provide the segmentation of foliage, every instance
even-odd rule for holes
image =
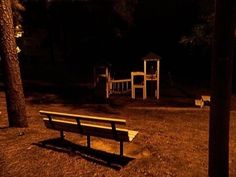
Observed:
[[[198,47],[202,47],[206,49],[207,49],[211,48],[212,44],[213,37],[214,21],[214,4],[215,4],[214,0],[198,0],[200,1],[196,1],[197,22],[195,22],[195,26],[194,24],[191,31],[191,34],[186,35],[182,36],[181,40],[179,41],[182,45],[191,47],[193,48]]]
[[[133,24],[134,18],[133,20],[133,16],[135,9],[135,8],[138,2],[138,0],[115,0],[113,6],[114,11],[126,22],[129,26]]]
[[[211,47],[212,42],[213,38],[213,29],[214,19],[214,15],[212,12],[212,14],[204,16],[203,15],[200,19],[201,22],[198,24],[194,25],[192,29],[192,33],[189,35],[182,36],[181,40],[179,42],[185,46],[190,46],[194,47],[199,46],[203,46],[208,48]]]
[[[11,0],[12,11],[13,15],[13,21],[15,29],[15,36],[17,37],[21,37],[23,32],[22,26],[21,25],[22,19],[21,12],[25,11],[25,8],[24,7],[19,0]]]
[[[138,0],[114,0],[113,5],[113,10],[119,17],[124,24],[126,24],[127,28],[125,30],[124,28],[122,29],[119,27],[115,27],[114,30],[115,35],[119,38],[123,38],[131,28],[134,24],[134,14]]]
[[[22,21],[22,19],[21,12],[25,10],[24,6],[21,4],[19,0],[11,0],[11,1],[13,16],[14,25],[16,26],[20,24]]]

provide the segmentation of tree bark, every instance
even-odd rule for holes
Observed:
[[[12,13],[10,0],[0,0],[0,53],[2,60],[5,82],[5,87],[7,107],[9,124],[10,127],[28,127],[27,121],[25,101],[22,84],[19,63],[16,48],[16,43],[14,33],[14,29]]]
[[[211,74],[212,80],[211,107],[210,111],[209,144],[209,162],[208,173],[209,177],[229,177],[229,134],[230,112],[230,103],[232,88],[232,77],[233,55],[234,28],[234,22],[235,0],[215,0],[215,11],[216,14],[215,19],[215,29],[213,45],[212,76]]]

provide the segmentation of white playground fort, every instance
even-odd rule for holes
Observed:
[[[105,79],[105,84],[106,98],[109,98],[111,94],[122,94],[126,93],[131,92],[131,98],[133,99],[137,98],[137,94],[138,90],[141,91],[142,95],[142,99],[147,99],[148,95],[155,95],[153,96],[157,99],[161,98],[159,93],[160,91],[160,57],[153,53],[149,53],[146,57],[143,58],[143,71],[132,71],[130,77],[131,75],[131,78],[125,79],[121,79],[117,80],[113,78],[112,77],[110,73],[111,73],[108,66],[99,67],[99,71],[96,75],[95,78],[96,76],[95,82],[98,82],[101,78]],[[151,85],[154,89],[150,89]],[[149,92],[153,92],[154,93],[149,93]]]

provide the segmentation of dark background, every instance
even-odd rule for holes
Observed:
[[[23,15],[24,36],[18,42],[21,49],[20,57],[22,68],[23,77],[26,79],[48,79],[62,81],[63,79],[67,81],[89,82],[93,74],[92,72],[94,65],[110,64],[111,68],[111,73],[117,78],[121,77],[126,78],[130,77],[130,70],[143,70],[143,63],[142,58],[152,51],[161,57],[161,82],[171,78],[198,85],[202,84],[208,87],[210,78],[210,69],[211,51],[203,48],[193,48],[184,46],[179,43],[181,36],[191,34],[193,25],[199,23],[199,17],[205,13],[202,9],[200,1],[188,0],[175,1],[171,0],[160,1],[156,0],[139,0],[136,5],[131,24],[114,11],[112,0],[100,0],[80,1],[76,1],[51,1],[51,4],[44,1],[25,1],[24,3],[26,10]]]

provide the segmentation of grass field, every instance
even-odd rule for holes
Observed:
[[[178,106],[174,105],[168,106],[166,98],[166,103],[160,106],[150,103],[145,104],[141,101],[119,100],[114,100],[110,103],[96,104],[73,104],[62,102],[58,99],[57,95],[40,93],[27,95],[27,108],[29,127],[21,129],[19,128],[8,128],[7,119],[5,97],[4,93],[0,91],[0,110],[2,113],[0,120],[0,176],[5,177],[70,177],[74,176],[83,177],[145,177],[202,177],[207,176],[208,160],[208,132],[209,110],[207,107],[199,108],[192,106]],[[58,141],[59,133],[45,128],[42,119],[38,111],[40,110],[49,110],[63,112],[106,116],[127,119],[127,129],[137,130],[139,133],[133,141],[124,145],[124,158],[119,158],[119,143],[109,140],[92,137],[92,146],[94,149],[90,151],[85,148],[86,142],[86,137],[71,133],[66,133],[66,141],[62,142]],[[230,143],[230,177],[236,177],[236,111],[232,110],[231,114]],[[42,142],[47,142],[49,146],[42,146]],[[189,99],[183,99],[179,98],[181,104],[181,100],[189,101]],[[233,104],[231,108],[236,108]],[[235,105],[235,96],[233,102]]]

